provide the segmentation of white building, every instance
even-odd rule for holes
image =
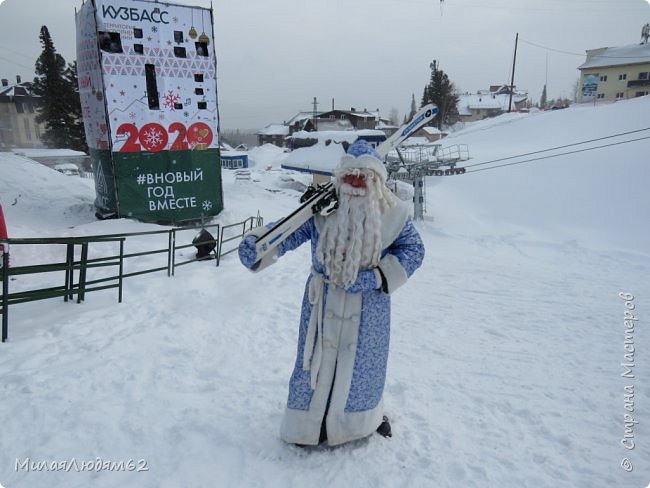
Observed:
[[[44,125],[36,122],[37,106],[41,97],[33,94],[32,82],[22,82],[18,75],[15,84],[3,78],[0,85],[0,148],[8,149],[12,147],[29,148],[44,146],[40,138],[45,129]]]
[[[645,43],[616,47],[609,47],[587,50],[587,56],[585,62],[578,67],[581,73],[580,93],[578,95],[578,102],[612,101],[642,96],[650,94],[650,43]]]
[[[508,111],[510,106],[510,87],[506,85],[500,86],[493,86],[488,90],[480,90],[474,94],[465,93],[458,96],[457,110],[461,121],[474,121],[496,116]],[[528,100],[528,95],[526,91],[517,90],[513,90],[511,111],[516,111],[525,107]]]

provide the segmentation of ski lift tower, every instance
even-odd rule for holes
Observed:
[[[450,158],[439,154],[440,145],[420,145],[407,148],[398,148],[386,158],[386,163],[389,179],[407,182],[413,186],[414,192],[413,202],[414,206],[414,220],[423,220],[426,209],[426,195],[425,176],[447,176],[466,173],[464,167],[456,167],[456,163],[464,158]]]

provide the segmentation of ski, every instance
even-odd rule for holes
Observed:
[[[296,230],[314,214],[319,213],[323,215],[327,215],[335,210],[338,204],[333,183],[328,183],[316,187],[310,186],[306,192],[301,198],[301,206],[291,213],[276,223],[256,239],[256,254],[258,261],[264,257]]]
[[[389,152],[393,150],[406,139],[434,118],[438,112],[438,107],[434,104],[428,104],[421,108],[408,123],[404,124],[400,129],[390,136],[387,140],[383,142],[376,148],[381,157],[385,157]]]
[[[305,222],[316,213],[326,216],[335,211],[338,205],[336,193],[332,183],[315,186],[310,186],[300,200],[302,205],[291,213],[276,223],[257,238],[256,245],[256,252],[258,261],[274,249]],[[377,153],[383,158],[392,150],[415,132],[434,118],[438,112],[438,108],[433,104],[428,104],[421,108],[412,118],[390,137],[376,148]]]

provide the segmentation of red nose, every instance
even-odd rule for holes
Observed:
[[[366,186],[365,175],[353,175],[349,174],[349,175],[344,176],[343,181],[344,183],[348,184],[353,187],[358,188],[365,188]]]

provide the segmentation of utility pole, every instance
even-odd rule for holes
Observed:
[[[514,78],[516,59],[517,50],[518,38],[518,33],[516,33],[515,47],[514,52],[512,71],[510,89],[509,105],[508,112],[509,113],[511,112],[512,104],[512,99],[514,88]]]
[[[312,124],[313,125],[315,132],[317,129],[316,121],[317,113],[317,108],[318,104],[317,99],[315,96],[313,99],[313,105]]]

